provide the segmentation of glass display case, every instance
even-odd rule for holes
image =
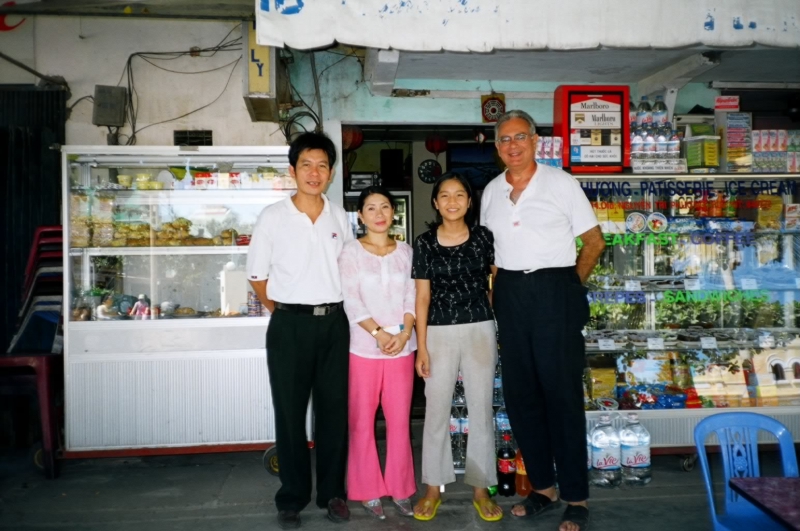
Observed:
[[[269,441],[273,436],[269,420],[269,391],[264,356],[264,337],[269,319],[250,290],[244,267],[253,226],[264,207],[289,197],[296,185],[288,174],[287,147],[184,148],[136,147],[66,147],[63,156],[64,179],[65,281],[64,301],[67,439],[68,450]]]
[[[585,330],[588,364],[585,381],[586,410],[627,409],[652,410],[649,427],[655,427],[654,444],[691,447],[693,422],[684,425],[661,421],[706,415],[723,408],[757,408],[794,427],[800,426],[800,281],[800,175],[710,175],[580,176],[578,180],[595,208],[607,246],[588,282],[591,319]]]

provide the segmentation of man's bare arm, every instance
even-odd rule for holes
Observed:
[[[578,255],[576,265],[576,271],[582,283],[586,282],[597,262],[605,247],[605,240],[602,232],[599,226],[596,226],[580,235],[583,245]]]
[[[274,301],[268,299],[267,294],[267,286],[268,280],[249,280],[250,283],[260,302],[264,305],[270,313],[273,313],[275,308]]]

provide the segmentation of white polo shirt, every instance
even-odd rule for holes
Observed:
[[[509,199],[513,187],[507,182],[505,172],[493,179],[484,190],[481,200],[481,223],[492,231],[494,236],[495,256],[495,266],[510,270],[533,271],[544,268],[567,267],[576,265],[576,253],[575,238],[598,225],[594,212],[578,181],[563,170],[538,163],[533,177],[515,204]]]
[[[261,212],[253,230],[247,258],[247,275],[250,280],[268,280],[267,293],[269,299],[283,303],[312,305],[342,301],[343,297],[338,262],[338,258],[345,243],[353,239],[351,229],[344,209],[332,203],[323,194],[324,208],[314,224],[305,213],[297,209],[290,197],[278,203],[268,206]]]

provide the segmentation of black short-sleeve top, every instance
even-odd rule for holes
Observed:
[[[488,296],[490,267],[494,262],[494,241],[492,233],[484,226],[471,227],[468,240],[457,246],[447,247],[439,244],[436,227],[419,236],[414,242],[412,274],[413,279],[427,279],[431,281],[431,298],[428,315],[428,325],[449,325],[481,322],[494,319]]]

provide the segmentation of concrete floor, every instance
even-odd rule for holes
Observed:
[[[277,529],[276,512],[273,497],[280,482],[264,470],[260,453],[209,454],[188,456],[71,460],[61,461],[61,478],[50,482],[31,466],[24,452],[0,452],[0,530],[80,530],[147,531],[180,530],[200,531],[223,529],[227,531]],[[689,473],[681,471],[679,460],[676,456],[658,456],[654,458],[653,482],[644,488],[607,490],[593,489],[591,493],[591,529],[595,531],[631,529],[699,531],[711,529],[707,500],[699,468]],[[515,498],[500,498],[499,503],[508,513],[499,523],[482,522],[472,506],[470,490],[459,479],[457,483],[448,487],[437,517],[429,523],[401,517],[386,503],[387,521],[378,522],[365,515],[357,502],[351,502],[352,520],[346,525],[335,525],[326,520],[324,511],[312,506],[302,512],[303,529],[390,530],[456,530],[557,529],[561,511],[554,512],[532,522],[515,519],[508,512]],[[416,437],[414,448],[419,471],[420,448]]]

